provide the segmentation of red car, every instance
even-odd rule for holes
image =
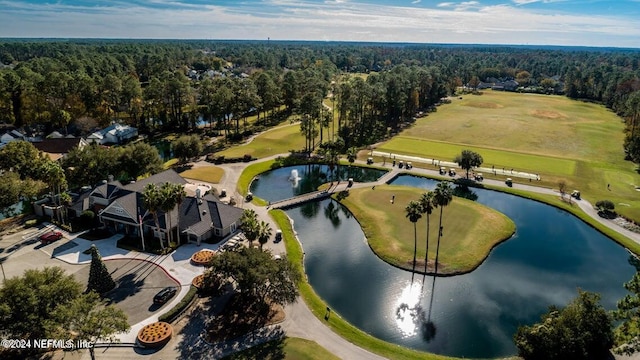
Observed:
[[[63,236],[61,232],[57,231],[51,231],[51,232],[41,235],[39,238],[42,244],[49,244],[62,238]]]

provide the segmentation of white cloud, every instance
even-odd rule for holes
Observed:
[[[410,3],[412,4],[417,4],[421,2],[421,0],[415,0]]]
[[[137,5],[116,1],[107,6],[72,6],[59,3],[43,4],[28,4],[18,1],[0,0],[0,24],[0,37],[73,37],[251,39],[297,40],[392,41],[431,43],[470,43],[571,45],[640,47],[640,28],[636,20],[622,16],[579,15],[538,12],[514,5],[481,6],[477,1],[439,3],[435,8],[377,5],[340,0],[317,3],[288,0],[267,0],[259,7],[197,5],[167,0],[152,0],[163,5],[173,4],[167,8]]]

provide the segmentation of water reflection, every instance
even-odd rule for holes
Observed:
[[[635,268],[629,264],[627,251],[571,215],[543,204],[502,193],[474,189],[479,202],[504,213],[516,223],[517,232],[513,238],[494,249],[487,260],[474,272],[460,276],[439,278],[417,276],[410,282],[414,275],[386,264],[375,255],[363,240],[364,235],[356,220],[347,217],[344,208],[331,200],[318,201],[319,210],[314,217],[306,217],[301,207],[288,210],[305,251],[305,269],[312,287],[331,308],[357,327],[378,338],[404,346],[452,356],[482,358],[508,356],[516,353],[512,337],[518,326],[536,322],[549,305],[564,306],[575,297],[577,288],[602,293],[602,306],[611,310],[626,293],[622,285],[634,275]],[[435,187],[436,181],[401,176],[395,183],[424,188]],[[291,169],[282,174],[285,183]],[[261,176],[262,186],[270,186]]]
[[[335,176],[331,175],[331,171],[327,165],[315,164],[291,166],[273,170],[260,174],[260,180],[252,182],[250,190],[254,195],[268,201],[276,201],[311,192],[316,191],[319,186],[332,181],[345,181],[351,177],[357,182],[362,182],[375,181],[385,173],[385,171],[376,169],[344,166],[337,166],[335,170]],[[318,209],[310,208],[305,212],[313,217],[316,214]]]

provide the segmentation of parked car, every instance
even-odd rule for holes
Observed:
[[[61,232],[57,231],[52,231],[47,233],[40,236],[39,238],[42,244],[49,244],[58,240],[62,238],[63,236]]]
[[[163,289],[154,296],[153,302],[160,305],[165,303],[177,293],[177,288],[172,286]]]
[[[281,241],[282,239],[282,231],[280,230],[276,230],[274,242],[277,243]]]

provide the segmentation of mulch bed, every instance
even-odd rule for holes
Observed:
[[[214,343],[235,339],[265,326],[275,324],[284,320],[285,316],[284,310],[281,305],[273,304],[261,304],[253,298],[239,294],[234,294],[221,313],[213,317],[207,330],[207,341]]]

